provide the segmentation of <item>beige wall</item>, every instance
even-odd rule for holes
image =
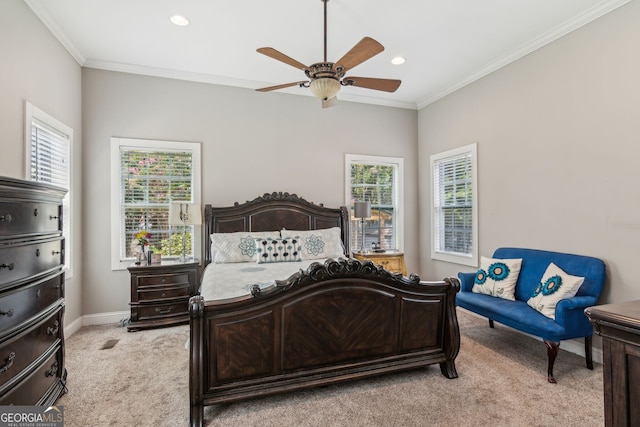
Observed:
[[[640,283],[635,275],[640,253],[640,188],[638,176],[640,147],[640,2],[632,2],[506,67],[419,111],[420,204],[420,262],[422,273],[442,277],[473,268],[430,260],[429,158],[431,154],[474,142],[478,143],[479,250],[481,255],[489,255],[499,246],[518,246],[570,252],[599,257],[606,261],[608,278],[601,302],[617,302],[640,298]]]
[[[78,167],[74,176],[73,224],[74,276],[66,281],[66,305],[65,318],[66,324],[78,319],[82,313],[81,300],[82,253],[80,245],[82,232],[82,182],[79,169],[82,143],[81,136],[81,68],[23,1],[0,1],[0,136],[0,175],[25,179],[25,155],[24,122],[25,101],[28,101],[74,130],[73,161]]]
[[[222,206],[251,199],[266,192],[281,191],[297,194],[313,202],[333,206],[344,205],[344,154],[350,153],[401,157],[405,159],[405,246],[408,268],[413,270],[417,268],[417,124],[418,111],[345,102],[323,110],[318,99],[278,93],[258,93],[252,90],[91,69],[83,69],[83,123],[84,133],[83,170],[85,194],[85,225],[88,232],[85,244],[92,249],[85,270],[84,314],[95,314],[128,310],[129,278],[127,271],[111,271],[109,259],[109,149],[111,136],[151,139],[202,142],[202,202]]]

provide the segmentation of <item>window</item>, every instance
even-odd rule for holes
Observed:
[[[166,258],[179,257],[182,253],[183,226],[169,226],[169,208],[172,201],[180,201],[200,203],[200,144],[195,143],[111,138],[111,164],[112,260],[112,269],[123,269],[133,261],[137,234],[143,230],[150,234],[149,245],[152,250]],[[192,256],[200,252],[200,240],[193,226],[186,228],[186,254]]]
[[[431,156],[431,173],[432,181],[431,185],[432,229],[432,258],[477,267],[478,263],[478,251],[477,188],[476,143]]]
[[[27,179],[58,186],[68,190],[63,200],[63,235],[65,239],[65,279],[72,277],[73,250],[72,245],[72,211],[71,207],[73,196],[71,185],[71,167],[70,156],[73,138],[73,129],[59,121],[33,105],[27,101],[25,111],[25,153]]]
[[[350,208],[351,226],[351,251],[370,250],[375,244],[386,250],[403,250],[403,215],[402,211],[403,177],[403,158],[398,158],[346,154],[346,205]],[[362,220],[354,217],[354,204],[358,201],[368,201],[371,205],[371,216]]]

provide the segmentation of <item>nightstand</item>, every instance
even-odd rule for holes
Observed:
[[[362,260],[369,260],[391,272],[400,273],[406,277],[407,273],[404,258],[404,254],[399,252],[385,252],[383,253],[369,252],[363,253],[354,253],[352,254],[355,259]]]
[[[163,261],[159,265],[132,265],[128,268],[131,280],[130,320],[127,327],[128,331],[187,323],[189,319],[188,306],[189,298],[197,294],[199,286],[199,261],[187,262],[167,261]]]

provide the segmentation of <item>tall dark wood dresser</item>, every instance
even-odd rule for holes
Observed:
[[[64,364],[64,344],[63,321],[65,303],[64,258],[64,239],[62,235],[62,199],[67,191],[58,187],[10,178],[0,177],[0,405],[35,405],[50,406],[64,393],[67,373]]]
[[[585,309],[585,313],[594,327],[596,333],[602,337],[602,346],[604,367],[603,378],[605,427],[630,426],[640,426],[640,300],[626,302],[596,306]]]

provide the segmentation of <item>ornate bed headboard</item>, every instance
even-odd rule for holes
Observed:
[[[232,206],[226,207],[213,207],[209,204],[205,205],[203,258],[205,266],[211,262],[211,243],[210,234],[215,233],[262,231],[277,231],[283,228],[294,230],[310,230],[341,227],[341,236],[345,250],[349,256],[350,246],[349,213],[347,208],[343,206],[336,208],[326,208],[321,204],[317,205],[294,194],[279,192],[272,192],[241,204],[237,202]]]

